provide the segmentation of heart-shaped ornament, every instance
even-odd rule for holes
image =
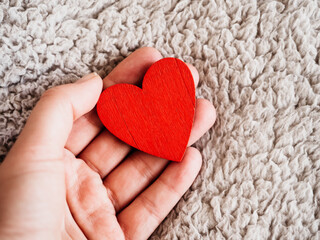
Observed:
[[[187,65],[179,59],[173,58],[164,58],[152,64],[145,74],[142,85],[142,89],[132,84],[117,84],[107,88],[102,93],[97,104],[97,112],[101,121],[110,132],[123,141],[137,149],[155,156],[178,162],[181,161],[187,147],[193,122],[195,109],[195,88],[192,75]]]

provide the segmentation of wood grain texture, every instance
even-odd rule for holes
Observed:
[[[174,161],[181,161],[186,149],[193,123],[195,107],[195,88],[193,78],[189,69],[185,63],[178,59],[172,58],[165,58],[158,61],[151,66],[146,73],[143,80],[142,89],[134,85],[128,84],[117,84],[106,89],[102,93],[97,104],[97,111],[100,119],[106,128],[113,134],[123,141],[136,148],[152,155]]]

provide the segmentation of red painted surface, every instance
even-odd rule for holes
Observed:
[[[194,118],[195,104],[195,88],[193,78],[189,69],[185,63],[178,59],[172,58],[165,58],[158,61],[151,66],[146,73],[143,80],[142,89],[134,85],[128,84],[117,84],[110,87],[103,91],[97,104],[97,111],[101,121],[109,131],[123,141],[136,148],[147,153],[163,158],[174,161],[181,161],[187,146]]]

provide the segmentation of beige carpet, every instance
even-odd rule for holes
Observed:
[[[217,108],[218,119],[215,125],[196,145],[202,153],[204,162],[201,172],[191,188],[150,239],[320,239],[320,39],[320,2],[316,0],[271,1],[236,0],[217,1],[156,1],[152,0],[144,1],[40,1],[0,0],[0,153],[3,158],[21,130],[29,113],[42,93],[51,86],[73,81],[85,74],[95,70],[103,77],[120,61],[134,50],[143,46],[154,46],[166,57],[177,57],[196,66],[200,73],[200,81],[197,96],[209,99]]]

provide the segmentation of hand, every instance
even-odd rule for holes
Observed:
[[[133,53],[123,61],[103,80],[96,74],[90,74],[73,84],[62,85],[48,90],[36,105],[18,139],[0,167],[0,239],[126,239],[147,239],[170,211],[190,186],[200,170],[201,164],[201,155],[195,148],[189,147],[181,163],[169,162],[135,150],[112,135],[101,125],[94,108],[102,89],[117,83],[125,83],[137,84],[142,78],[147,69],[156,61],[162,58],[159,52],[152,48],[142,48]],[[215,110],[209,102],[199,98],[196,103],[195,118],[189,142],[189,146],[196,141],[211,127],[215,120]],[[194,67],[188,64],[197,85],[199,77]]]

